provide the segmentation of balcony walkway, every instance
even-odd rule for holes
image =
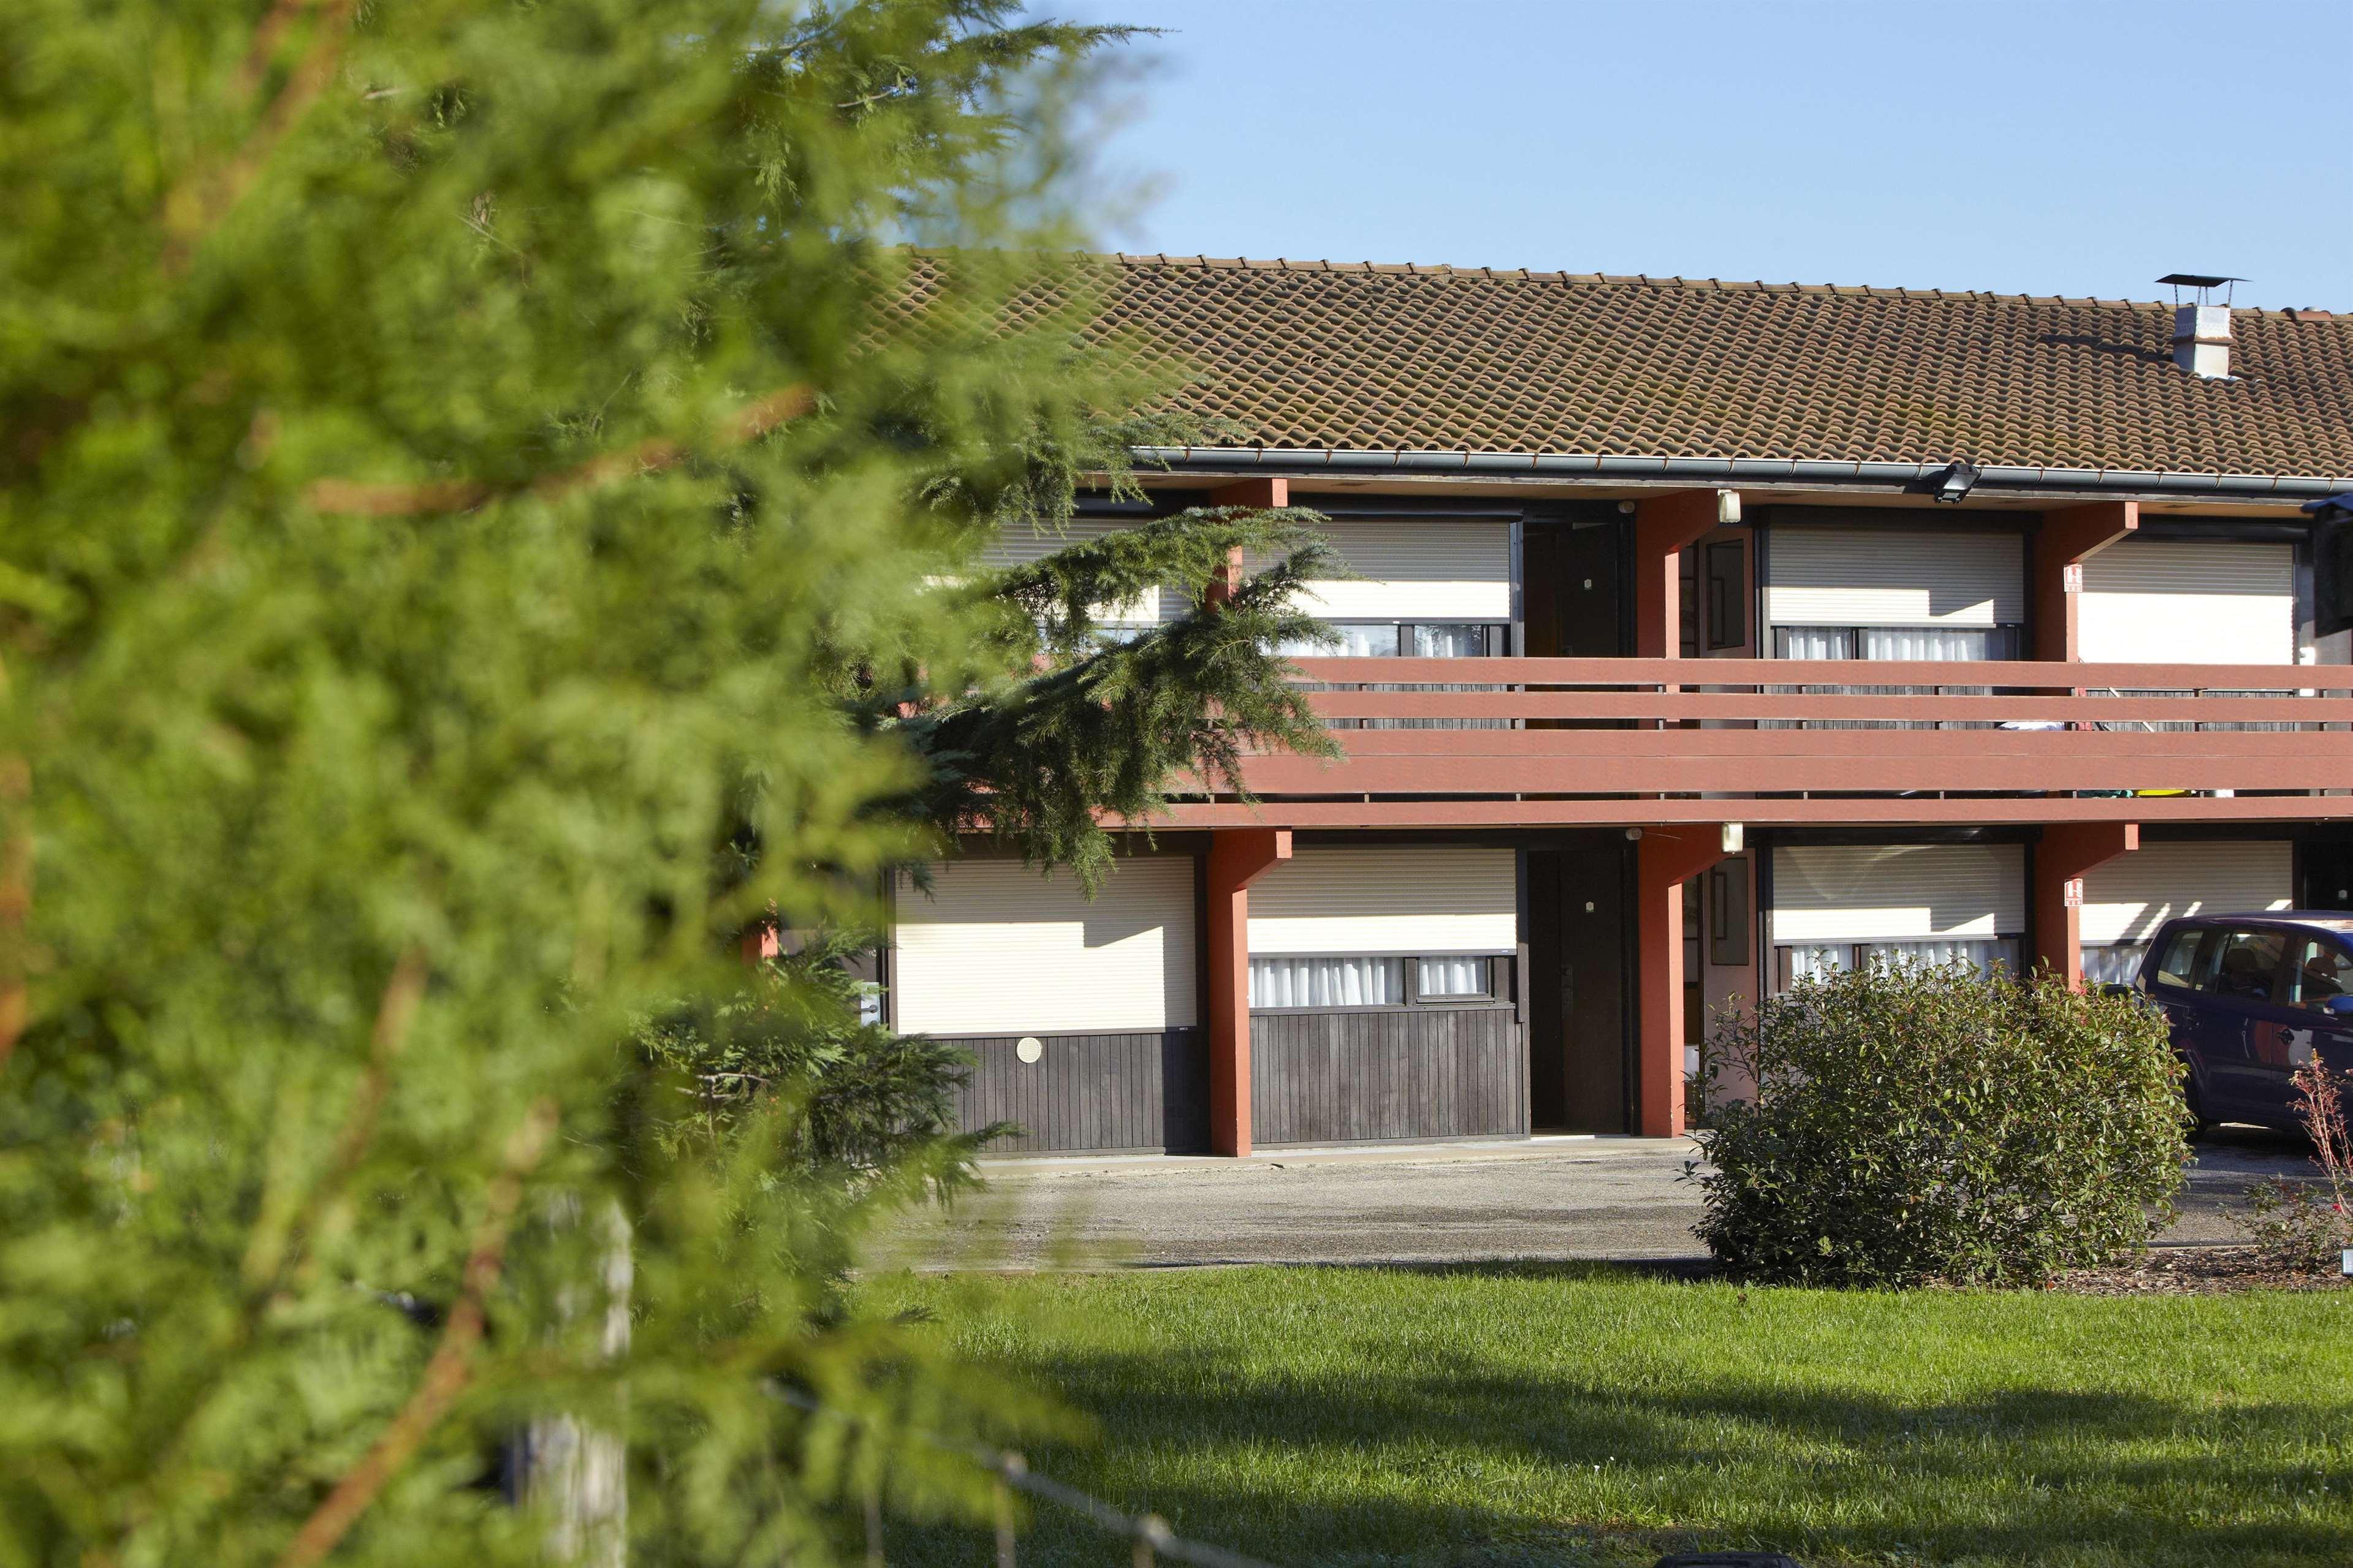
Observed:
[[[1340,760],[1269,754],[1247,760],[1243,776],[1257,804],[1197,797],[1174,805],[1167,820],[1185,826],[1626,824],[1704,822],[1892,824],[2329,820],[2353,818],[2353,796],[2316,794],[2353,784],[2353,667],[1668,659],[1439,659],[1309,658],[1298,661],[1309,701],[1346,752]]]

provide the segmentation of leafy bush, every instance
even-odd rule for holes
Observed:
[[[2324,1174],[2327,1187],[2276,1176],[2248,1190],[2251,1213],[2245,1221],[2262,1261],[2267,1266],[2292,1273],[2337,1274],[2344,1252],[2353,1248],[2353,1137],[2349,1137],[2342,1089],[2349,1076],[2314,1058],[2294,1074],[2298,1119],[2316,1147],[2313,1162]]]
[[[859,1003],[873,987],[853,976],[841,963],[864,944],[854,931],[817,934],[803,951],[762,961],[746,971],[739,990],[681,1002],[656,1012],[638,1033],[640,1050],[691,1084],[685,1110],[660,1124],[665,1143],[717,1145],[754,1113],[778,1100],[796,1103],[802,1113],[776,1123],[791,1131],[792,1143],[778,1152],[797,1165],[838,1172],[871,1172],[925,1152],[936,1159],[945,1185],[964,1185],[973,1180],[971,1158],[1000,1128],[958,1133],[955,1125],[955,1091],[974,1063],[969,1052],[952,1043],[901,1035],[879,1024],[860,1022]]]
[[[2162,1021],[2131,998],[2073,993],[2049,975],[1989,981],[1966,965],[1937,967],[1880,961],[1862,969],[1809,979],[1720,1025],[1704,1065],[1715,1126],[1701,1137],[1714,1171],[1693,1173],[1704,1193],[1705,1215],[1696,1232],[1720,1261],[1746,1277],[1795,1283],[1905,1287],[1936,1281],[2029,1283],[2140,1247],[2171,1217],[2188,1147],[2179,1069]]]

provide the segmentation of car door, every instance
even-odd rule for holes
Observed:
[[[2159,931],[2139,976],[2140,990],[2158,1005],[2166,1019],[2174,1048],[2189,1063],[2208,1117],[2218,1115],[2215,1097],[2219,1093],[2201,1035],[2209,1001],[2198,993],[2202,973],[2211,966],[2204,962],[2219,947],[2223,932],[2197,925],[2173,923]]]
[[[2197,1041],[2218,1100],[2211,1112],[2219,1118],[2278,1124],[2286,1114],[2284,1064],[2275,1073],[2269,1058],[2275,1056],[2284,1064],[2287,1050],[2277,1005],[2289,933],[2280,928],[2227,927],[2208,952],[2201,955]]]
[[[2340,1071],[2353,1070],[2353,951],[2341,937],[2310,934],[2295,939],[2285,977],[2284,1001],[2295,1023],[2285,1047],[2290,1072],[2317,1057],[2325,1065]],[[2293,1087],[2285,1091],[2290,1110],[2294,1109]]]

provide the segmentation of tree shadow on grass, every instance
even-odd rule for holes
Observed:
[[[1778,1548],[1810,1563],[1991,1563],[2340,1564],[2353,1555],[2353,1468],[2340,1442],[2353,1418],[2353,1397],[2254,1405],[2030,1385],[1937,1401],[1797,1386],[1770,1364],[1721,1365],[1701,1375],[1658,1367],[1499,1376],[1488,1360],[1441,1347],[1422,1355],[1409,1376],[1374,1367],[1249,1377],[1189,1356],[1085,1352],[1058,1355],[1032,1368],[1103,1423],[1103,1447],[1035,1451],[1033,1466],[1126,1509],[1161,1513],[1182,1533],[1281,1563],[1439,1564],[1642,1562],[1673,1549]],[[1103,1534],[1042,1514],[1020,1552],[1023,1564],[1107,1563],[1125,1549]],[[893,1547],[892,1563],[976,1562],[973,1536],[927,1531]],[[1622,1278],[1622,1269],[1500,1265],[1415,1273]]]

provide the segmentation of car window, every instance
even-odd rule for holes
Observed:
[[[2274,983],[2286,950],[2286,933],[2278,931],[2238,930],[2228,932],[2220,944],[2202,989],[2217,996],[2243,1001],[2268,1002],[2275,994]]]
[[[2317,1011],[2327,1011],[2330,999],[2353,993],[2353,956],[2332,942],[2313,938],[2302,942],[2296,964],[2289,973],[2289,1004]]]
[[[2168,941],[2152,972],[2159,984],[2186,988],[2195,987],[2195,962],[2200,940],[2207,933],[2199,928],[2184,928],[2177,931]]]

